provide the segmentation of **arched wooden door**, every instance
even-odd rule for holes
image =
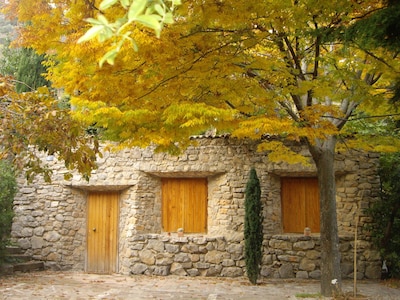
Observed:
[[[106,273],[108,274],[117,272],[117,258],[118,236],[118,206],[119,194],[115,192],[92,192],[88,194],[87,205],[87,248],[86,271],[90,273]]]

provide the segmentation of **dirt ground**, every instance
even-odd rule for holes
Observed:
[[[269,300],[296,299],[330,299],[320,297],[318,293],[320,289],[318,281],[308,280],[265,280],[256,286],[251,285],[246,278],[208,278],[198,277],[194,278],[170,276],[164,277],[109,275],[101,275],[71,272],[41,271],[43,272],[22,273],[0,277],[0,299],[53,299],[127,299],[131,300],[148,299],[199,299],[210,300],[225,299],[236,300],[240,299],[251,300],[265,299]],[[357,281],[358,295],[363,295],[372,300],[400,299],[400,286],[380,281]],[[353,295],[353,281],[344,281],[344,291]]]

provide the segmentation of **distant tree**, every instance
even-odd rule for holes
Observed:
[[[250,176],[246,186],[245,197],[245,221],[244,226],[245,248],[245,257],[247,276],[252,284],[256,284],[259,275],[262,256],[263,228],[262,222],[263,223],[261,199],[260,200],[261,194],[260,183],[254,168],[252,168],[250,172]]]
[[[339,29],[341,38],[347,42],[352,42],[357,44],[362,48],[368,51],[379,49],[385,49],[393,53],[393,57],[397,57],[400,49],[400,24],[398,21],[400,17],[400,0],[383,0],[381,8],[374,10],[364,18],[360,19],[347,29],[343,30],[343,28]],[[400,102],[400,76],[397,76],[395,83],[391,86],[392,93],[391,102]]]
[[[17,69],[18,63],[18,56],[17,54],[18,50],[10,48],[9,46],[10,46],[11,41],[8,37],[1,46],[0,51],[1,49],[0,60],[0,74],[4,75],[9,76],[15,77]]]
[[[4,251],[7,244],[9,240],[10,235],[13,216],[13,201],[16,191],[16,181],[15,176],[13,170],[11,166],[7,161],[1,160],[0,163],[0,263],[4,261]]]
[[[44,59],[45,59],[43,55],[39,55],[31,48],[21,48],[20,51],[19,63],[17,72],[16,77],[17,81],[16,88],[18,92],[25,92],[35,90],[39,87],[46,86],[50,86],[50,82],[43,77],[43,75],[46,71],[46,67],[43,65]]]
[[[16,82],[16,92],[26,92],[35,90],[39,87],[46,86],[50,86],[50,82],[43,76],[47,71],[43,63],[45,59],[44,55],[39,55],[31,48],[9,48],[10,42],[9,40],[8,42],[2,50],[0,62],[0,73],[3,75],[9,75],[15,78]]]
[[[373,48],[377,48],[382,47],[397,52],[400,47],[400,25],[398,21],[400,17],[400,0],[385,0],[380,8],[373,11],[366,17],[361,19],[356,22],[343,33],[345,33],[344,38],[355,41],[364,47]]]

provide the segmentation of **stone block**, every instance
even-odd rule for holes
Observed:
[[[226,251],[227,249],[227,252],[234,254],[242,255],[243,253],[243,247],[244,249],[243,245],[239,244],[230,244],[229,246],[228,244]]]
[[[272,267],[268,266],[262,266],[260,272],[261,275],[265,277],[271,277],[273,273]]]
[[[226,267],[230,267],[235,266],[235,261],[231,259],[224,259],[222,262],[222,266]]]
[[[55,242],[60,240],[61,236],[58,232],[54,231],[49,232],[45,233],[43,238],[45,238],[43,239],[49,242]]]
[[[43,238],[35,236],[34,235],[31,239],[32,250],[33,249],[41,249],[43,247],[44,243],[44,242]]]
[[[171,244],[165,244],[165,250],[169,253],[178,253],[180,249],[179,245]]]
[[[341,270],[342,276],[343,278],[347,278],[352,272],[353,274],[354,269],[354,265],[353,263],[349,263],[345,262],[347,263],[342,263],[341,266]]]
[[[224,267],[222,270],[220,275],[224,277],[238,277],[243,276],[243,272],[242,268],[236,267]]]
[[[47,261],[58,261],[56,262],[60,261],[61,257],[60,254],[59,254],[55,252],[51,252],[46,258]]]
[[[206,269],[205,276],[210,277],[215,277],[220,275],[222,267],[218,265],[214,266],[210,266],[207,270]]]
[[[315,245],[314,241],[310,240],[308,241],[303,241],[295,242],[293,245],[293,250],[299,251],[304,250],[309,250],[314,249]]]
[[[309,277],[308,272],[306,271],[298,271],[296,274],[296,278],[299,279],[308,279]]]
[[[147,244],[146,249],[152,249],[158,252],[163,252],[165,248],[164,243],[162,241],[154,239],[152,239],[148,241],[148,246]]]
[[[155,258],[155,254],[150,250],[144,250],[140,252],[139,251],[139,256],[141,261],[145,264],[150,265],[154,265],[156,259]]]
[[[315,250],[311,250],[306,252],[306,257],[312,260],[320,259],[321,255],[320,251]]]
[[[144,246],[144,244],[142,243],[134,243],[133,245],[132,243],[131,249],[134,250],[143,250]]]
[[[294,275],[293,268],[292,264],[283,264],[279,269],[279,274],[280,278],[294,278]]]
[[[168,253],[160,253],[156,255],[156,260],[155,264],[158,265],[164,265],[162,266],[170,265],[172,264],[174,260],[172,255]]]
[[[272,248],[283,250],[292,250],[292,248],[293,244],[291,242],[287,241],[276,240],[272,240],[269,242],[269,246]]]
[[[364,256],[366,260],[371,261],[380,261],[381,259],[381,257],[379,251],[375,250],[366,249],[368,250],[364,251]]]
[[[371,264],[366,266],[365,273],[365,277],[369,279],[379,279],[381,276],[381,265],[376,263],[375,264]]]
[[[316,265],[315,262],[310,260],[306,258],[303,258],[300,263],[299,268],[300,270],[309,271],[314,271],[316,269]]]
[[[200,262],[196,262],[198,263],[194,263],[194,267],[198,269],[207,269],[211,266],[210,265],[209,263]]]
[[[186,270],[187,274],[192,277],[195,277],[200,275],[200,273],[198,269],[193,268],[191,269]]]
[[[309,277],[313,279],[318,279],[318,281],[321,277],[321,271],[319,270],[315,270],[310,272],[309,273]]]
[[[183,263],[184,262],[191,262],[191,260],[189,254],[185,253],[179,253],[175,255],[174,261],[177,262]]]
[[[191,253],[199,253],[199,246],[195,244],[186,244],[182,246],[181,250],[182,252]]]
[[[134,267],[131,268],[131,272],[130,273],[134,275],[138,275],[146,273],[145,272],[148,268],[148,266],[146,264],[138,263],[132,266]]]
[[[209,263],[218,264],[222,263],[222,262],[227,255],[225,252],[214,250],[210,251],[205,255],[205,261]]]
[[[28,228],[26,227],[22,229],[21,233],[21,237],[31,237],[33,234],[33,230],[32,228]]]
[[[19,238],[17,242],[18,244],[21,248],[26,250],[27,249],[31,248],[31,244],[30,239],[25,238],[21,238],[20,240]]]
[[[170,267],[170,273],[173,275],[184,276],[188,275],[186,271],[180,263],[172,263]]]

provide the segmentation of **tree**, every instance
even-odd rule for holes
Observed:
[[[357,20],[364,18],[382,6],[376,1],[330,1],[308,0],[188,1],[178,7],[174,24],[163,29],[159,39],[146,27],[134,22],[125,28],[140,50],[136,54],[128,44],[122,44],[112,66],[104,64],[101,69],[97,64],[107,50],[115,48],[112,38],[101,43],[95,39],[82,43],[76,43],[87,31],[87,25],[82,19],[95,16],[97,2],[60,0],[52,3],[10,0],[6,9],[26,25],[21,29],[20,44],[34,49],[39,53],[50,53],[48,78],[55,87],[64,88],[72,97],[71,101],[75,108],[74,116],[88,125],[96,124],[102,138],[118,142],[121,147],[157,145],[159,150],[177,151],[191,142],[189,135],[205,131],[211,127],[239,138],[249,138],[260,141],[259,150],[266,152],[270,160],[310,163],[308,159],[286,148],[284,141],[299,141],[306,144],[316,166],[320,192],[321,222],[321,293],[327,297],[334,291],[331,282],[334,278],[341,285],[339,242],[336,212],[336,193],[334,167],[335,150],[354,147],[379,150],[397,150],[399,144],[397,140],[379,136],[372,137],[353,130],[349,123],[358,113],[372,111],[376,114],[390,114],[389,89],[399,68],[399,60],[382,49],[368,51],[351,42],[332,40],[331,34],[338,29],[345,30]],[[106,11],[109,22],[113,22],[126,13],[114,7]],[[267,142],[262,139],[266,134],[282,138]],[[391,145],[383,146],[388,139]]]
[[[262,259],[263,226],[262,208],[261,201],[261,192],[260,183],[255,169],[251,168],[250,175],[246,186],[245,197],[245,218],[244,227],[245,249],[245,257],[247,276],[252,284],[256,284],[260,271],[260,267]]]
[[[377,48],[382,47],[397,52],[400,47],[400,26],[398,23],[398,19],[400,16],[400,2],[397,0],[385,0],[383,6],[366,17],[356,22],[346,31],[346,35],[343,39],[354,41],[368,48]]]
[[[0,162],[0,223],[0,263],[4,261],[4,251],[9,239],[11,231],[11,227],[14,214],[13,209],[13,202],[17,189],[17,185],[15,175],[11,166],[9,162],[2,160]]]
[[[92,170],[96,168],[96,155],[100,155],[98,142],[96,137],[86,134],[87,127],[80,122],[72,118],[68,108],[61,108],[58,100],[54,98],[47,88],[43,87],[34,92],[26,93],[17,93],[13,84],[13,79],[6,77],[0,77],[0,159],[7,159],[12,162],[17,169],[24,170],[28,181],[32,181],[36,174],[43,174],[45,181],[51,181],[51,170],[45,162],[44,155],[55,155],[59,159],[65,162],[65,166],[70,170],[78,170],[85,178],[89,178]],[[69,178],[72,173],[66,173],[64,178]]]
[[[7,76],[13,76],[16,81],[16,92],[29,92],[43,86],[50,86],[50,82],[45,79],[42,74],[46,73],[46,69],[43,65],[44,59],[44,55],[37,55],[32,48],[15,48],[5,47],[2,52],[2,56],[0,60],[0,74]]]

